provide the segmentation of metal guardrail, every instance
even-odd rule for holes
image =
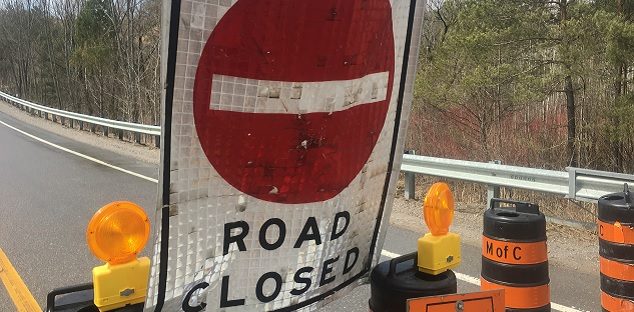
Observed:
[[[557,171],[504,165],[497,163],[488,163],[438,158],[405,154],[402,162],[401,169],[405,174],[405,192],[409,199],[413,199],[414,190],[410,189],[414,184],[415,174],[419,174],[486,184],[493,190],[489,194],[489,198],[495,196],[495,188],[506,187],[542,192],[546,193],[562,195],[566,198],[592,202],[596,202],[599,197],[603,195],[622,191],[624,183],[634,184],[634,175],[607,172],[570,167],[566,168],[566,171]]]
[[[86,123],[119,130],[128,131],[135,133],[135,139],[138,143],[138,134],[142,134],[155,136],[155,144],[158,146],[159,139],[161,132],[160,126],[140,124],[114,120],[71,112],[53,108],[37,104],[0,92],[0,99],[1,99],[13,105],[20,106],[23,110],[35,111],[39,114],[43,113],[68,119],[73,121],[86,122]]]
[[[405,173],[405,197],[414,199],[415,175],[420,174],[485,184],[489,186],[489,198],[499,196],[499,187],[508,187],[561,195],[572,199],[595,202],[601,195],[621,191],[624,183],[634,184],[634,175],[623,174],[569,167],[564,171],[558,171],[503,165],[496,161],[488,163],[421,156],[405,153],[400,170]],[[154,136],[157,147],[161,131],[160,126],[147,125],[113,120],[56,109],[37,104],[0,92],[0,99],[24,109],[52,115],[100,126]]]

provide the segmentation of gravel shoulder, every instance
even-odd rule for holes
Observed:
[[[101,148],[151,164],[159,164],[160,158],[160,150],[156,148],[118,140],[119,139],[109,138],[86,131],[82,131],[74,128],[70,128],[34,115],[29,114],[5,102],[0,101],[0,112],[4,113],[11,116],[16,119],[49,132],[89,145]]]
[[[596,233],[592,231],[583,230],[548,223],[547,227],[548,245],[548,254],[549,262],[554,262],[578,271],[591,274],[598,273],[598,239]],[[400,193],[394,200],[392,213],[390,219],[390,224],[415,232],[423,234],[428,230],[422,219],[422,200],[405,200]],[[460,234],[464,244],[468,244],[479,248],[481,244],[483,213],[462,212],[458,202],[453,223],[450,231]]]

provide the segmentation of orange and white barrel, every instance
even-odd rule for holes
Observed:
[[[598,200],[598,223],[601,289],[601,303],[603,311],[616,312],[634,311],[634,199],[626,186],[624,192],[605,195]]]
[[[550,306],[549,271],[548,267],[545,218],[536,204],[508,200],[492,199],[490,208],[484,213],[484,224],[482,242],[481,290],[504,289],[506,311],[540,312],[551,311]],[[499,203],[507,203],[510,207],[500,208]]]

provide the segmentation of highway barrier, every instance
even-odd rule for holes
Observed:
[[[529,311],[534,312],[551,311],[550,302],[549,278],[546,239],[546,220],[536,204],[493,198],[489,208],[485,211],[482,242],[482,253],[481,290],[505,289],[505,305],[508,311]],[[513,209],[499,207],[501,203],[510,205]]]
[[[601,290],[601,303],[603,311],[615,312],[620,311],[634,311],[634,199],[626,183],[623,192],[605,195],[598,200],[598,222]]]
[[[560,171],[505,165],[500,164],[442,158],[405,154],[402,161],[401,172],[425,175],[484,184],[494,187],[501,187],[534,191],[566,196],[568,198],[596,203],[597,199],[603,195],[620,191],[624,183],[634,184],[634,175],[593,170],[571,167],[566,168],[566,171]],[[416,183],[405,183],[406,188]],[[413,194],[415,190],[406,190],[409,194]]]
[[[624,183],[634,183],[634,175],[608,172],[569,167],[564,171],[548,170],[515,166],[503,165],[498,161],[486,163],[415,155],[416,151],[407,151],[402,160],[401,170],[405,175],[406,180],[404,193],[407,199],[415,198],[415,180],[417,174],[446,178],[485,184],[489,187],[489,197],[496,197],[500,187],[529,190],[560,195],[577,200],[595,202],[600,196],[618,191]],[[160,143],[161,127],[156,125],[147,125],[114,120],[76,113],[53,108],[37,104],[0,92],[0,99],[35,115],[84,130],[96,131],[95,126],[101,127],[104,135],[108,135],[110,129],[118,131],[119,139],[123,139],[123,132],[127,131],[133,133],[135,142],[141,143],[141,136],[154,139],[154,144],[158,147]],[[552,218],[553,222],[571,226],[594,228],[594,224],[585,224]]]
[[[100,126],[104,136],[109,136],[110,129],[118,131],[118,136],[122,141],[125,131],[132,133],[135,143],[142,143],[142,136],[153,139],[155,147],[159,147],[160,143],[161,127],[154,125],[148,125],[114,120],[57,109],[37,104],[0,92],[0,100],[4,101],[34,115],[66,125],[72,128],[78,127],[81,130],[88,130],[96,134],[96,126]]]

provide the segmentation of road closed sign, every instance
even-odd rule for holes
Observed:
[[[182,0],[164,2],[163,82],[165,86],[159,212],[151,278],[146,305],[147,311],[283,311],[316,309],[363,282],[378,259],[398,175],[412,90],[424,0]]]

